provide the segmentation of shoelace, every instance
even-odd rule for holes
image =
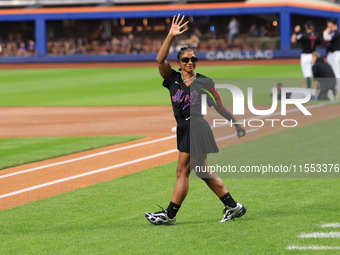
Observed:
[[[157,204],[157,206],[161,208],[162,210],[163,211],[155,212],[155,215],[157,213],[161,213],[166,211],[163,207]]]
[[[228,207],[228,206],[224,208],[222,214],[225,214],[227,210],[228,210],[232,207]],[[235,208],[236,208],[236,207],[235,206]]]

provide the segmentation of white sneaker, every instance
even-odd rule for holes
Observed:
[[[330,101],[335,101],[336,100],[332,90],[328,90],[327,95]]]
[[[146,213],[145,216],[147,220],[151,223],[155,225],[175,225],[177,224],[176,219],[176,217],[175,217],[172,219],[169,218],[166,210],[162,210],[164,211],[161,211],[153,213]]]
[[[336,94],[336,100],[340,100],[340,90],[338,90]]]
[[[227,206],[223,211],[224,216],[223,217],[219,222],[223,222],[233,220],[236,218],[240,218],[241,217],[246,213],[247,209],[246,207],[239,203],[236,204],[238,205],[234,208],[230,207]]]

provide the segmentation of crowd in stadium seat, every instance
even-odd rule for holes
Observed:
[[[157,52],[160,46],[161,41],[155,38],[151,39],[147,37],[136,37],[135,38],[133,34],[129,34],[125,36],[114,36],[111,38],[89,40],[88,38],[73,38],[63,39],[52,41],[48,41],[47,48],[48,54],[53,55],[71,55],[78,54],[76,55],[87,54],[85,55],[95,54],[104,55],[120,53],[129,54],[135,54],[152,53]]]
[[[164,35],[161,30],[158,34],[148,35],[135,34],[131,32],[127,34],[119,35],[108,38],[103,35],[94,36],[90,35],[82,37],[64,37],[49,39],[47,42],[47,55],[105,55],[121,53],[132,54],[157,53],[161,46]],[[197,27],[193,28],[187,33],[185,33],[177,38],[171,50],[176,53],[182,47],[188,45],[200,52],[224,50],[248,50],[271,49],[278,49],[279,38],[267,31],[261,32],[261,28],[258,30],[251,26],[248,32],[239,34],[233,42],[228,41],[228,32],[218,34],[214,31],[209,30],[203,34]],[[24,40],[19,33],[14,36],[10,34],[7,39],[0,41],[2,47],[2,51],[1,55],[6,56],[29,56],[36,55],[35,41],[28,39]]]
[[[34,40],[29,39],[27,40],[23,39],[21,33],[17,33],[16,35],[10,34],[8,36],[7,40],[0,38],[0,45],[2,50],[0,51],[0,55],[5,56],[29,56],[36,55],[36,49]]]
[[[86,38],[75,38],[63,39],[55,41],[49,41],[47,44],[48,54],[52,55],[97,54],[102,55],[115,54],[117,53],[132,54],[157,53],[161,47],[162,41],[162,37],[155,37],[151,38],[146,36],[138,36],[134,37],[131,33],[130,35],[118,37],[114,36],[110,39],[102,40],[89,40]],[[240,34],[236,40],[231,45],[226,38],[199,38],[194,35],[191,35],[186,38],[183,37],[174,43],[171,51],[176,52],[183,46],[188,45],[200,52],[223,50],[247,50],[270,49],[276,49],[278,45],[278,37],[250,37],[246,34]]]
[[[128,36],[116,37],[115,36],[105,41],[95,40],[90,41],[85,38],[68,38],[47,42],[47,51],[48,55],[88,55],[92,54],[105,55],[120,53],[131,54],[158,53],[162,42],[162,38],[135,37],[137,38],[133,41],[129,40]],[[172,48],[173,53],[183,46],[188,45],[200,52],[223,50],[248,50],[271,49],[277,49],[279,40],[277,37],[250,37],[246,34],[240,34],[231,45],[226,38],[219,38],[205,39],[201,40],[191,35],[190,37],[181,39],[174,44]],[[29,56],[36,55],[36,48],[33,40],[29,40],[27,43],[21,42],[18,44],[14,42],[10,42],[2,43],[2,55],[9,56]]]

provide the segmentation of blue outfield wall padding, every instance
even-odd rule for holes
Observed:
[[[35,22],[35,27],[36,43],[36,47],[37,55],[39,56],[43,55],[42,56],[46,55],[47,49],[46,41],[47,39],[46,30],[47,32],[46,23],[44,19],[36,19]]]
[[[291,47],[291,39],[290,41],[291,33],[291,18],[290,13],[289,13],[286,11],[282,11],[280,14],[280,20],[279,24],[280,30],[280,38],[281,36],[280,45],[280,49],[283,50],[289,50]]]
[[[298,7],[288,7],[288,9],[289,13],[293,14],[309,16],[321,17],[330,18],[336,18],[340,16],[339,12],[335,11],[319,10],[313,9],[309,9]]]
[[[30,56],[24,57],[20,56],[2,57],[0,59],[0,64],[37,63],[65,63],[100,62],[140,62],[155,61],[157,54],[153,53],[141,54],[132,55],[125,54],[103,55],[82,55],[60,56]],[[212,61],[225,60],[238,60],[261,59],[288,58],[299,58],[301,50],[297,49],[292,50],[268,50],[246,51],[219,51],[197,52],[197,57],[201,60],[208,60]],[[171,53],[168,58],[169,61],[176,61],[177,55],[176,53]],[[323,57],[326,54],[325,49],[317,49]]]

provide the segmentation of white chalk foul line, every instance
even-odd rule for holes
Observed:
[[[176,137],[176,135],[173,135],[165,137],[162,138],[149,141],[131,145],[123,147],[105,151],[98,153],[88,155],[72,159],[54,163],[45,165],[38,167],[28,169],[3,175],[0,175],[0,179],[25,173],[34,171],[46,168],[60,165],[78,161],[90,158],[107,154],[118,151],[120,151],[146,145],[154,143],[160,142],[171,139]]]
[[[3,198],[19,194],[33,190],[48,186],[59,183],[78,178],[98,173],[102,172],[127,165],[140,162],[146,160],[164,155],[175,152],[177,152],[177,149],[173,149],[165,152],[156,154],[142,158],[123,163],[104,168],[99,169],[77,175],[73,176],[34,186],[6,194],[0,195],[0,199]],[[102,155],[103,155],[117,151],[154,143],[163,141],[177,137],[176,135],[172,135],[163,138],[157,139],[150,141],[124,147],[106,151],[85,156],[69,160],[67,160],[34,168],[28,169],[21,171],[5,175],[0,176],[0,179],[15,175],[16,175],[33,171],[58,165],[64,164]],[[219,140],[229,139],[230,138],[235,137],[235,135],[230,135],[225,137],[219,138]],[[307,108],[312,108],[316,107],[325,106],[322,104],[317,105],[313,105]],[[248,130],[248,132],[253,132],[259,129],[251,129],[253,130]],[[292,112],[297,111],[297,109],[294,109],[286,112]],[[258,118],[262,118],[264,116],[258,116]],[[276,113],[271,116],[280,114]]]
[[[80,174],[68,177],[53,181],[34,186],[16,191],[1,195],[0,194],[0,199],[23,193],[37,189],[45,187],[67,181],[75,179],[94,174],[107,171],[113,169],[136,163],[154,158],[172,153],[179,151],[176,149],[172,149],[174,150],[171,150],[156,154],[138,159],[122,163],[107,167]],[[229,139],[235,137],[234,133],[233,135],[229,135],[221,138],[218,139],[220,140]],[[260,129],[252,129],[247,132],[253,132],[258,130]]]
[[[236,137],[236,134],[231,134],[233,135],[230,135],[222,137],[215,139],[216,142],[223,140],[228,139],[235,137]],[[254,132],[259,130],[259,128],[253,128],[255,129],[246,130],[247,134],[248,133]]]
[[[318,246],[312,245],[314,246],[289,246],[285,249],[290,250],[340,250],[340,246]]]
[[[300,238],[340,238],[340,232],[316,232],[312,233],[303,233],[298,236]],[[313,245],[311,246],[289,246],[285,249],[290,250],[340,250],[340,246],[321,246]],[[322,228],[338,228],[340,227],[340,223],[326,223],[321,225]]]
[[[106,151],[76,158],[74,159],[67,160],[46,165],[38,167],[28,169],[3,175],[0,175],[0,179],[1,179],[21,174],[38,170],[46,168],[55,166],[74,162],[90,158],[107,154],[114,152],[137,147],[154,143],[160,142],[171,139],[176,137],[176,135],[172,135],[166,137],[136,144]],[[312,108],[324,106],[326,104],[318,104],[316,105],[312,105],[305,107],[308,108]],[[298,111],[300,109],[290,109],[292,110],[287,110],[287,113]],[[280,114],[280,112],[276,112],[276,113],[266,116],[267,117],[278,115]],[[264,116],[263,116],[256,116],[258,117],[253,117],[259,119],[264,118]],[[249,118],[242,121],[250,120],[252,118]],[[219,125],[218,127],[225,126],[223,125]],[[234,137],[235,135],[231,136]]]
[[[324,228],[340,228],[340,223],[325,223],[327,224],[322,224],[321,227]]]
[[[120,167],[126,166],[132,164],[147,160],[165,155],[179,151],[176,149],[172,149],[174,150],[170,150],[160,153],[145,157],[130,161],[99,169],[84,173],[64,178],[49,182],[34,186],[9,193],[1,195],[0,194],[0,199],[23,193],[41,188],[49,186],[55,184],[83,177],[90,175],[99,173],[103,172]]]
[[[340,238],[340,232],[315,232],[311,233],[303,233],[298,236],[300,238]]]

